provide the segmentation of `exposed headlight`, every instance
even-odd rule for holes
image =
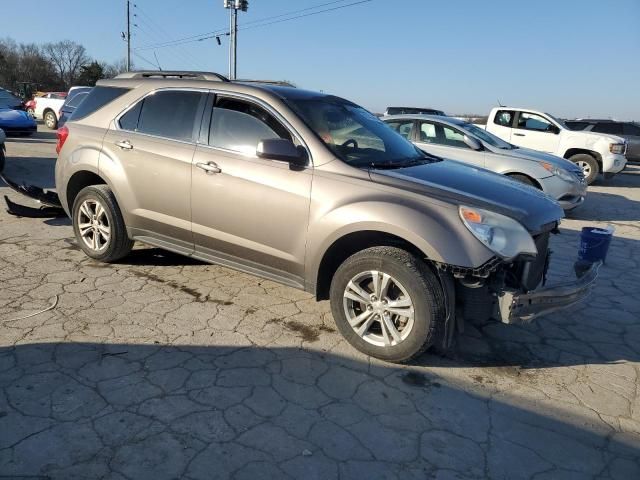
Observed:
[[[566,170],[553,165],[553,164],[546,162],[539,162],[541,166],[552,174],[560,178],[565,181],[570,182],[576,182],[577,177]]]
[[[509,217],[483,209],[459,206],[459,214],[464,224],[477,239],[500,257],[507,260],[515,257],[520,254],[538,255],[537,248],[529,232],[517,221]]]
[[[616,154],[624,154],[626,150],[626,144],[622,143],[623,144],[618,143],[614,144],[615,143],[611,143],[609,146],[610,152]]]

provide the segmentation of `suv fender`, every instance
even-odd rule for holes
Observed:
[[[359,250],[381,244],[373,238],[377,234],[381,237],[394,238],[403,242],[409,248],[414,248],[424,257],[434,262],[472,268],[479,267],[495,255],[472,236],[460,220],[457,209],[443,208],[427,213],[412,206],[378,201],[364,201],[336,208],[316,221],[312,221],[308,234],[307,252],[318,252],[313,256],[307,256],[305,268],[307,290],[314,292],[322,265],[327,255],[347,256]],[[352,245],[348,248],[342,248],[336,251],[330,247],[339,244],[341,240],[360,232],[368,232],[370,236],[360,236],[361,245]]]

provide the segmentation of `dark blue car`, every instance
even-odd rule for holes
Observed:
[[[8,135],[32,135],[37,129],[36,122],[24,109],[24,105],[21,99],[12,94],[8,90],[0,89],[0,128]]]
[[[86,97],[92,89],[92,87],[74,87],[69,93],[64,103],[59,112],[58,128],[62,127],[70,117],[77,107]]]

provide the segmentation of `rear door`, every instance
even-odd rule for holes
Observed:
[[[121,172],[117,190],[121,198],[118,199],[126,214],[127,225],[135,236],[148,239],[183,253],[190,253],[193,248],[193,237],[191,231],[191,210],[190,201],[191,179],[191,164],[195,150],[195,142],[208,92],[192,89],[163,89],[151,93],[137,102],[115,120],[115,126],[109,130],[104,138],[100,169],[113,167],[109,162],[116,164],[113,172]]]
[[[515,145],[549,153],[556,153],[560,140],[560,131],[558,127],[547,118],[541,115],[530,112],[519,111],[516,117],[515,128],[513,129],[510,142]]]
[[[272,278],[291,285],[301,286],[304,272],[304,261],[313,171],[311,164],[305,168],[294,168],[287,162],[263,159],[256,157],[256,147],[261,140],[272,138],[284,138],[302,144],[293,130],[276,111],[263,102],[249,97],[234,95],[216,95],[214,106],[206,108],[203,128],[208,124],[202,144],[198,145],[193,162],[192,211],[193,230],[196,254],[202,258]]]
[[[484,167],[485,162],[484,157],[485,155],[483,151],[476,151],[470,148],[464,141],[464,134],[462,131],[439,122],[425,120],[419,122],[415,144],[421,149],[429,153],[449,159],[458,161],[477,166]]]

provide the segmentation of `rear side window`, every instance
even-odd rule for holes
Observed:
[[[137,128],[137,132],[178,140],[189,141],[193,140],[197,114],[206,97],[204,93],[196,91],[160,91],[146,97],[143,101]]]
[[[104,87],[96,86],[79,105],[70,118],[70,120],[79,120],[93,113],[127,92],[130,89],[115,87]]]
[[[612,123],[606,122],[608,123],[598,123],[593,127],[592,132],[599,133],[619,135],[623,134],[622,133],[622,124],[616,123],[610,122]]]
[[[76,107],[87,97],[88,93],[81,92],[76,95],[70,100],[64,105],[66,106],[72,107]]]
[[[514,117],[514,111],[501,110],[497,111],[494,119],[494,123],[501,126],[507,127],[511,127]]]

